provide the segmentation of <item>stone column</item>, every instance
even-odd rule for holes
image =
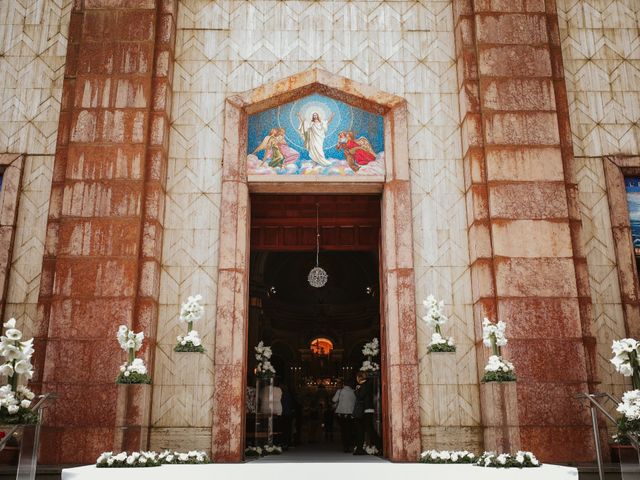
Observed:
[[[481,323],[484,316],[505,321],[510,342],[504,353],[515,364],[518,382],[515,388],[489,389],[481,396],[486,449],[507,450],[530,449],[545,461],[592,460],[593,451],[587,414],[573,397],[578,392],[587,391],[594,380],[589,348],[591,315],[584,256],[580,243],[580,220],[576,207],[568,115],[563,103],[562,68],[553,1],[548,10],[544,0],[454,0],[454,11],[470,246],[470,251],[477,338],[481,340]],[[477,356],[480,377],[489,352],[478,342]]]
[[[149,418],[149,402],[119,394],[114,381],[125,355],[116,343],[115,332],[121,323],[146,333],[145,347],[142,354],[149,368],[153,365],[161,248],[164,189],[165,182],[176,4],[175,0],[129,0],[123,3],[106,0],[76,2],[72,13],[43,270],[37,331],[37,379],[45,392],[57,392],[58,400],[47,410],[40,463],[90,463],[102,450],[145,448]],[[118,418],[127,418],[132,427],[124,433],[117,428]]]
[[[244,452],[243,440],[245,425],[245,395],[247,346],[249,251],[249,235],[250,207],[248,186],[246,180],[246,163],[239,160],[246,151],[246,136],[239,136],[237,132],[246,132],[246,114],[241,113],[241,106],[227,99],[225,111],[225,139],[222,178],[220,217],[220,234],[217,299],[215,334],[216,342],[214,358],[214,404],[212,434],[212,455],[216,462],[237,462],[242,460]]]

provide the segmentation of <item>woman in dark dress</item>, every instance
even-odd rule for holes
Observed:
[[[364,446],[366,437],[370,445],[375,446],[380,453],[381,445],[380,438],[374,427],[375,415],[375,410],[373,386],[373,382],[367,376],[365,372],[359,371],[356,376],[357,384],[355,392],[356,398],[353,415],[356,429],[356,448],[353,455],[365,455]]]

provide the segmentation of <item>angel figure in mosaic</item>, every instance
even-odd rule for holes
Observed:
[[[338,134],[338,143],[335,149],[343,151],[346,160],[351,169],[356,173],[360,168],[360,167],[374,161],[376,157],[375,153],[370,143],[366,137],[362,136],[357,139],[352,131],[343,131]]]
[[[265,154],[262,161],[261,166],[267,161],[270,167],[280,168],[290,163],[295,163],[298,159],[300,154],[288,145],[285,138],[285,130],[282,128],[272,128],[267,136],[263,140],[259,146],[253,152],[254,156],[258,152],[264,150]]]

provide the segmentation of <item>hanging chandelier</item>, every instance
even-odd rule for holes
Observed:
[[[324,286],[327,282],[328,276],[325,270],[319,266],[319,248],[320,244],[319,223],[319,205],[320,204],[316,203],[316,266],[309,272],[308,277],[308,281],[310,285],[316,288],[320,288]]]

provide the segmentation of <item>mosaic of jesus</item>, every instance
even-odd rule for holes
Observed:
[[[382,116],[365,111],[334,99],[316,94],[249,116],[248,125],[248,175],[340,175],[384,175],[384,137]]]

